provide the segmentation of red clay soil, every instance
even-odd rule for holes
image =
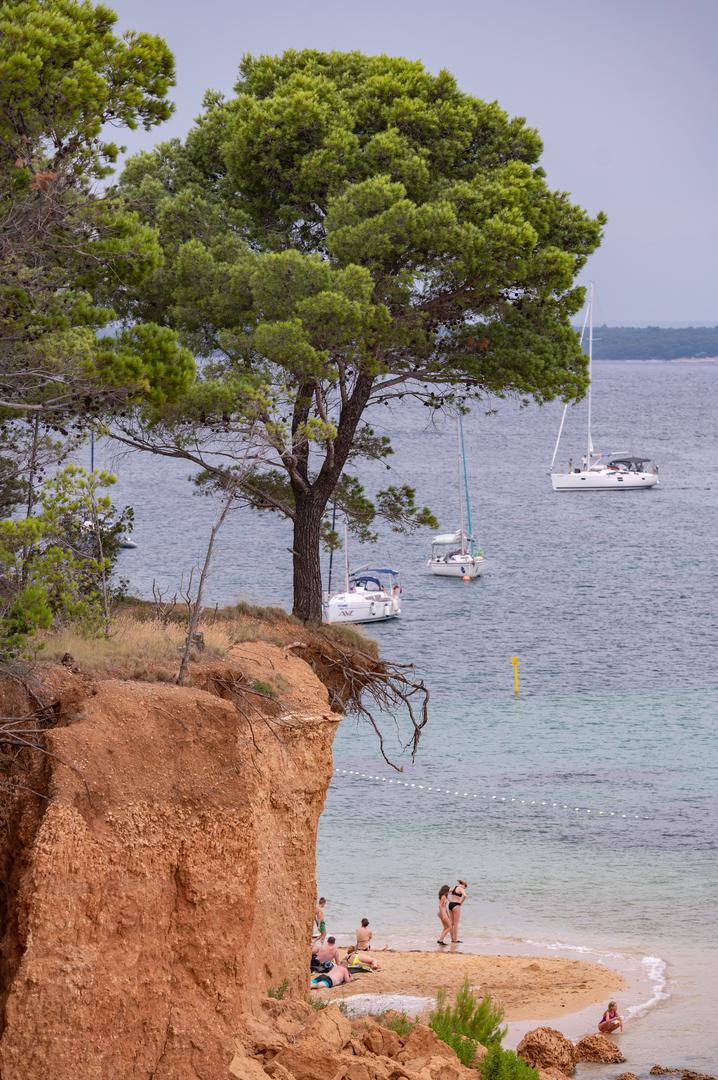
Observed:
[[[197,1080],[227,1077],[240,1019],[258,1007],[268,988],[288,979],[290,993],[304,994],[314,898],[316,829],[331,773],[331,746],[339,717],[330,709],[326,689],[303,659],[275,645],[247,642],[218,672],[224,699],[202,688],[112,680],[94,682],[57,668],[44,674],[45,745],[52,756],[23,752],[25,772],[14,771],[17,783],[2,795],[3,936],[0,945],[1,1038],[0,1071],[3,1080]],[[244,681],[276,679],[284,688],[278,704],[227,686]],[[1,707],[19,709],[14,684]],[[214,686],[210,668],[197,680]]]

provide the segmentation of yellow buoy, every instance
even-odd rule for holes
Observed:
[[[518,656],[514,656],[510,659],[513,666],[514,678],[514,694],[518,696],[519,690],[518,668],[519,660]]]

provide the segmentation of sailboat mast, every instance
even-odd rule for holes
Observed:
[[[473,530],[469,489],[468,480],[468,474],[463,425],[463,418],[460,413],[459,420],[460,443],[463,473],[463,480],[466,508],[466,515],[467,533],[470,540],[473,536]]]
[[[553,468],[556,460],[569,405],[568,401],[564,406],[558,433],[550,466],[549,472],[553,472]],[[579,345],[582,345],[589,315],[589,305],[587,305],[579,338]]]
[[[344,559],[345,581],[345,592],[349,592],[350,583],[349,580],[349,563],[348,540],[348,524],[345,517],[344,530]]]
[[[589,383],[587,396],[588,414],[587,451],[587,468],[590,469],[592,461],[593,447],[591,430],[592,422],[592,362],[593,340],[593,284],[589,284],[589,298],[588,309],[589,331],[588,366]]]
[[[457,421],[457,463],[458,485],[459,504],[460,516],[460,533],[462,549],[463,550],[465,534],[464,505],[462,486],[462,458],[461,451],[462,437],[461,414],[459,413]]]
[[[329,555],[328,583],[327,593],[330,597],[331,593],[332,577],[334,553],[334,547],[331,547]],[[336,529],[336,501],[334,501],[332,511],[332,521],[331,528],[333,534]]]

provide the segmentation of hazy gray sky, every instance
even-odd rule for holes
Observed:
[[[524,116],[541,133],[549,182],[593,213],[602,208],[610,217],[604,242],[583,276],[595,280],[597,321],[636,323],[718,322],[718,0],[470,0],[457,0],[445,5],[422,0],[214,0],[106,0],[118,12],[121,27],[161,33],[174,51],[177,63],[176,113],[164,127],[127,139],[130,149],[148,148],[161,138],[184,135],[198,113],[205,88],[231,92],[242,54],[278,53],[288,48],[352,49],[421,59],[431,71],[448,68],[465,91],[500,104],[511,114]]]

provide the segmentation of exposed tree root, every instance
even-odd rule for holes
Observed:
[[[411,752],[411,761],[415,759],[423,729],[428,721],[429,690],[421,679],[413,677],[414,665],[381,660],[356,647],[347,648],[317,630],[312,645],[297,641],[285,648],[306,650],[301,654],[328,688],[331,704],[338,711],[359,716],[368,721],[377,735],[380,752],[386,763],[398,772],[404,768],[392,761],[385,751],[385,735],[375,714],[387,714],[393,717],[399,733],[400,727],[396,713],[405,713],[411,726],[409,737],[402,745],[402,750]],[[321,647],[316,642],[316,637],[324,639]]]

